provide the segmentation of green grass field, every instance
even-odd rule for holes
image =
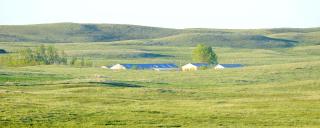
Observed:
[[[239,63],[244,64],[245,68],[218,70],[211,69],[199,71],[186,72],[174,71],[159,71],[139,70],[115,71],[98,68],[103,65],[110,65],[118,63],[165,63],[170,62],[182,65],[191,62],[191,51],[194,47],[158,46],[147,46],[98,42],[93,43],[52,43],[56,48],[64,50],[70,56],[84,57],[94,62],[93,67],[81,67],[61,65],[47,65],[20,67],[0,67],[0,127],[195,127],[199,128],[206,127],[277,127],[281,128],[288,127],[320,127],[320,45],[302,46],[287,48],[265,49],[251,49],[218,47],[214,48],[219,57],[220,63]],[[33,48],[40,45],[40,43],[12,43],[0,42],[1,48],[10,52],[27,47]]]

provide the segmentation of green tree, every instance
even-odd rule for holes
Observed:
[[[30,48],[26,48],[28,49],[25,49],[24,54],[25,54],[25,58],[28,63],[30,63],[34,62],[34,56],[33,52]]]
[[[67,58],[65,53],[64,50],[62,50],[60,56],[60,64],[62,64],[66,65],[67,63]]]
[[[45,55],[47,62],[46,60],[47,64],[51,64],[60,63],[59,61],[61,60],[59,60],[60,58],[57,52],[57,51],[53,46],[49,46],[46,51],[46,57]]]
[[[44,45],[39,46],[41,47],[36,48],[35,53],[35,61],[39,64],[49,64],[47,60],[46,53],[46,49]]]
[[[192,57],[194,61],[207,63],[212,64],[216,64],[218,63],[217,59],[217,55],[216,54],[212,49],[210,46],[207,46],[202,44],[198,44],[196,48],[192,51]]]
[[[71,62],[70,60],[70,65],[75,65],[76,61],[77,61],[77,57],[72,57]]]
[[[18,51],[18,55],[17,57],[21,64],[24,65],[33,65],[35,64],[33,52],[30,48],[28,48]]]

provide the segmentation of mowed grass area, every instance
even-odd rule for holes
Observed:
[[[96,67],[77,67],[60,65],[17,67],[1,67],[0,72],[0,127],[7,127],[282,127],[320,127],[320,52],[320,46],[308,46],[285,49],[247,49],[215,48],[221,63],[241,63],[247,67],[236,69],[229,69],[217,71],[212,69],[192,72],[168,71],[160,72],[156,71],[140,70],[114,71],[98,68],[103,64],[127,63],[151,63],[170,62],[178,64],[184,64],[191,61],[191,47],[145,46],[117,45],[102,43],[87,43],[67,44],[54,44],[58,49],[63,49],[71,56],[83,56],[93,61]],[[37,43],[1,43],[1,47],[9,51],[13,51],[22,47],[35,47]],[[146,57],[138,53],[148,53],[166,55],[170,56]]]

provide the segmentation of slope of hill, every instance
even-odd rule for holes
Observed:
[[[298,33],[296,32],[280,33],[268,35],[271,37],[278,38],[283,38],[293,40],[299,41],[301,45],[312,45],[312,44],[316,45],[320,45],[320,31],[316,31],[316,32]]]
[[[172,29],[168,29],[152,27],[137,26],[131,25],[94,24],[86,24],[64,23],[58,23],[54,24],[47,24],[33,25],[11,26],[0,26],[0,41],[4,42],[5,41],[21,42],[22,41],[45,42],[98,42],[124,40],[156,38],[161,37],[170,36],[178,33],[178,30]]]
[[[187,34],[182,34],[156,39],[147,42],[144,44],[153,45],[176,45],[181,46],[185,45],[190,46],[194,46],[198,44],[198,43],[221,47],[228,47],[249,48],[275,48],[290,47],[294,46],[297,42],[297,41],[282,39],[272,38],[261,35],[242,34],[236,33],[219,34],[211,33],[185,33]]]
[[[190,29],[174,29],[151,27],[132,25],[106,24],[88,24],[66,23],[57,23],[53,24],[23,25],[17,25],[13,26],[7,25],[0,26],[0,42],[43,42],[48,43],[71,42],[111,42],[118,41],[128,43],[128,41],[133,45],[137,44],[142,45],[166,45],[189,46],[193,46],[199,43],[201,43],[213,46],[226,47],[253,48],[276,48],[291,47],[297,45],[311,45],[320,44],[320,28],[313,28],[297,29],[293,28],[271,29],[202,29],[198,28]]]

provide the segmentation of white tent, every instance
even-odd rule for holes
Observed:
[[[219,70],[220,69],[224,69],[225,67],[219,64],[215,66],[214,69]]]
[[[209,67],[209,64],[205,63],[189,63],[183,66],[182,67],[182,71],[188,71],[199,70],[199,68],[204,67]]]
[[[123,70],[128,69],[126,67],[121,64],[117,64],[113,66],[109,69],[116,70]]]

